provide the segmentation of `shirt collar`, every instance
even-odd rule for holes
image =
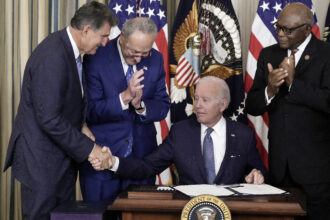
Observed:
[[[76,60],[79,56],[80,55],[79,50],[70,32],[69,26],[67,26],[66,30],[70,40],[70,42],[72,46],[74,53],[75,58]]]
[[[220,120],[211,128],[213,128],[215,133],[216,133],[220,136],[225,133],[222,132],[223,129],[226,129],[226,121],[224,117],[222,116]],[[201,125],[202,134],[205,134],[206,130],[208,127],[206,125],[202,124]]]
[[[312,36],[312,34],[308,34],[310,35],[303,41],[304,42],[300,44],[297,48],[298,49],[297,53],[301,53],[302,54],[305,49],[307,45],[310,41]],[[288,50],[288,54],[291,54],[291,50]]]

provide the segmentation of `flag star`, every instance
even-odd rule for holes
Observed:
[[[138,10],[139,15],[144,15],[145,14],[144,10],[145,9],[141,7],[140,9],[139,7],[139,12]]]
[[[281,5],[283,4],[278,4],[276,1],[276,5],[272,8],[277,11],[276,12],[277,14],[279,10],[280,12],[282,10]]]
[[[118,5],[116,2],[116,6],[112,9],[116,11],[116,13],[117,15],[119,11],[122,12],[121,6],[123,5]]]
[[[237,110],[238,114],[243,114],[244,108],[241,108],[239,105],[239,108]]]
[[[237,121],[237,116],[234,114],[230,117],[233,121]]]
[[[263,9],[263,13],[265,10],[269,10],[269,6],[268,8],[269,2],[267,3],[264,2],[266,1],[263,1],[263,5],[259,6]]]
[[[273,24],[275,24],[277,21],[277,17],[276,19],[275,15],[273,21],[270,22]]]
[[[159,9],[159,13],[157,15],[159,16],[160,20],[164,17],[165,17],[164,11],[160,10]]]
[[[148,14],[149,18],[152,16],[155,16],[154,11],[154,9],[152,9],[148,8],[148,12],[145,14]]]
[[[130,15],[130,13],[134,13],[133,8],[134,10],[134,6],[132,6],[128,5],[128,8],[124,10],[127,11],[128,15]]]

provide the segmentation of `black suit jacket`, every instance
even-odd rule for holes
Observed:
[[[139,178],[145,178],[160,173],[174,162],[178,172],[180,184],[207,184],[207,180],[202,153],[201,142],[201,125],[194,117],[174,124],[171,128],[169,135],[161,145],[152,153],[147,156],[143,159],[121,158],[116,175],[134,179]],[[268,173],[263,164],[256,148],[256,142],[253,131],[251,128],[238,122],[234,122],[226,118],[226,150],[225,155],[218,173],[214,182],[217,184],[228,184],[244,182],[244,177],[254,168],[260,169],[267,180]]]
[[[21,93],[21,97],[19,106],[8,148],[7,156],[5,164],[5,170],[10,166],[12,166],[13,175],[22,183],[32,189],[36,189],[43,192],[45,195],[53,194],[61,198],[60,191],[63,192],[73,187],[76,179],[76,168],[73,161],[81,162],[87,158],[93,147],[93,142],[80,132],[84,119],[86,105],[82,95],[77,68],[71,43],[65,29],[63,29],[48,36],[33,52],[26,65]]]
[[[283,179],[286,167],[288,167],[294,180],[299,183],[303,183],[307,184],[330,181],[330,98],[330,45],[319,40],[313,36],[305,49],[296,67],[295,77],[289,93],[288,88],[284,83],[280,88],[279,92],[267,107],[264,93],[267,85],[268,72],[267,63],[271,63],[274,68],[278,68],[284,57],[287,56],[287,50],[280,48],[278,44],[263,49],[260,54],[257,65],[257,69],[253,85],[247,96],[246,105],[246,112],[252,115],[260,115],[267,111],[269,114],[269,164],[271,176],[275,184],[279,183]]]

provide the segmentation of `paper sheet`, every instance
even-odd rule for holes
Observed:
[[[244,184],[222,185],[216,185],[200,184],[198,185],[183,185],[175,186],[174,188],[179,191],[187,195],[192,197],[205,194],[216,196],[251,195],[277,195],[282,194],[287,192],[267,184],[256,185],[252,184]]]

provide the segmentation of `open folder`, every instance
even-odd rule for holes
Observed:
[[[182,192],[182,193],[191,197],[207,194],[215,196],[234,196],[255,195],[278,195],[288,193],[283,190],[267,184],[262,184],[258,185],[254,184],[244,184],[222,185],[216,185],[200,184],[198,185],[180,185],[173,187],[176,190]]]

